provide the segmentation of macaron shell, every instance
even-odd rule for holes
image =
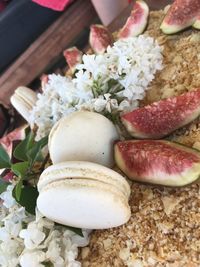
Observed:
[[[70,182],[68,180],[64,181],[60,181],[54,182],[46,186],[40,193],[37,202],[37,206],[41,213],[50,219],[59,223],[75,227],[91,229],[103,229],[120,226],[128,221],[130,217],[130,208],[128,205],[126,198],[117,193],[109,186],[96,186],[88,184],[84,186],[83,184]]]
[[[11,98],[11,100],[10,98],[12,104],[16,110],[20,113],[25,120],[29,122],[30,120],[30,111],[32,108],[31,106],[20,97],[19,96],[14,94]]]
[[[15,108],[22,116],[23,118],[29,122],[30,120],[30,112],[35,104],[35,103],[37,100],[37,96],[35,92],[34,92],[30,89],[26,87],[21,86],[16,89],[14,94],[10,97],[12,98],[10,99],[12,104]]]
[[[50,166],[42,173],[38,182],[38,190],[41,191],[41,189],[49,183],[57,180],[70,178],[74,179],[78,178],[85,179],[92,179],[94,180],[103,182],[107,184],[110,184],[117,187],[119,191],[120,189],[128,198],[130,195],[130,187],[128,183],[125,178],[118,173],[106,167],[102,166],[101,165],[89,162],[73,161],[67,161],[69,162],[60,163],[53,165]]]
[[[94,112],[82,111],[74,112],[74,113],[63,118],[56,123],[52,129],[49,136],[49,150],[51,159],[54,164],[65,161],[71,160],[75,160],[95,162],[105,166],[112,167],[114,163],[113,154],[114,156],[113,148],[113,144],[116,139],[117,141],[119,137],[116,129],[112,122],[102,115]]]
[[[19,96],[20,97],[28,104],[32,107],[34,106],[36,101],[37,101],[37,94],[32,90],[26,87],[22,86],[18,87],[15,91],[15,94]]]

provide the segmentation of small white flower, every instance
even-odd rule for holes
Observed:
[[[0,249],[0,266],[3,267],[18,267],[19,265],[19,260],[18,256],[12,255],[12,256],[2,252],[1,251]]]
[[[6,254],[11,256],[14,255],[19,255],[17,254],[21,253],[21,245],[19,241],[15,239],[8,239],[10,240],[6,240],[6,242],[2,242],[0,246],[1,246],[1,248],[2,252]]]
[[[81,263],[77,261],[70,261],[72,262],[68,262],[67,266],[70,267],[81,267]]]
[[[94,100],[94,110],[98,112],[101,112],[105,109],[107,101],[101,96],[99,98]]]
[[[120,111],[127,110],[128,110],[130,106],[130,102],[127,100],[123,100],[119,105],[119,109]]]
[[[1,227],[0,230],[0,240],[6,242],[7,242],[7,241],[10,237],[13,238],[17,237],[19,233],[22,228],[21,222],[15,223],[13,221],[9,220],[5,220],[4,225],[4,227]]]
[[[12,193],[14,186],[15,185],[10,185],[8,186],[6,191],[0,194],[0,198],[3,200],[3,204],[6,208],[10,208],[16,204],[16,202],[14,198],[12,197]]]
[[[84,230],[82,230],[83,236],[83,237],[71,231],[67,230],[64,233],[64,238],[70,238],[73,244],[75,244],[79,247],[84,247],[88,245],[89,243],[89,235],[90,231]]]
[[[34,249],[38,247],[42,242],[45,238],[45,233],[41,231],[38,227],[38,225],[34,222],[30,222],[27,228],[28,229],[24,229],[20,231],[19,236],[24,239],[24,244],[27,249]]]
[[[46,253],[46,257],[50,262],[54,263],[54,265],[62,267],[62,266],[64,267],[64,260],[61,256],[61,251],[62,249],[59,244],[60,243],[60,239],[59,238],[55,238],[57,239],[54,239],[49,242],[48,249]]]
[[[36,250],[34,251],[28,251],[22,254],[22,256],[20,258],[20,263],[21,267],[44,267],[45,265],[40,263],[45,262],[46,256],[45,258],[45,253],[42,251]]]

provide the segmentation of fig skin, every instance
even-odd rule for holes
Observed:
[[[140,35],[145,30],[148,20],[149,12],[149,8],[147,4],[144,1],[140,0],[138,1],[136,1],[133,7],[133,9],[125,24],[121,30],[119,31],[118,38],[121,39],[125,39],[130,37],[134,37]]]
[[[70,69],[72,74],[74,74],[77,65],[82,62],[82,58],[83,54],[82,51],[81,51],[76,47],[72,47],[70,48],[69,48],[65,50],[64,50],[63,54]]]
[[[168,186],[177,187],[184,186],[193,182],[199,178],[200,174],[200,152],[196,150],[189,148],[179,144],[164,140],[129,140],[127,141],[121,141],[115,144],[114,149],[114,154],[116,163],[120,170],[126,174],[129,179],[147,183]]]
[[[195,22],[200,11],[200,5],[199,0],[175,0],[169,9],[160,27],[163,33],[168,34],[172,34],[176,33],[193,25]]]
[[[159,139],[188,124],[198,117],[200,114],[200,88],[193,91],[191,91],[175,97],[173,97],[155,102],[147,106],[133,110],[133,111],[121,114],[121,118],[122,122],[127,130],[131,136],[142,139]]]
[[[97,24],[95,25],[91,25],[90,30],[89,42],[91,47],[95,54],[103,54],[106,50],[109,45],[112,45],[113,41],[112,35],[111,35],[106,27],[102,25]]]

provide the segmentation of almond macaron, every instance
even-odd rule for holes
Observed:
[[[53,164],[70,160],[81,161],[87,161],[97,163],[108,167],[112,167],[114,163],[114,155],[113,146],[115,141],[119,140],[119,136],[115,126],[111,121],[104,116],[100,114],[94,112],[84,111],[77,111],[59,120],[54,126],[51,131],[49,136],[49,140],[48,144],[50,156]]]
[[[130,187],[125,178],[118,173],[104,166],[95,163],[76,161],[68,161],[50,166],[44,170],[39,179],[38,186],[39,196],[37,200],[37,206],[39,210],[43,215],[52,220],[59,223],[70,226],[89,229],[105,229],[119,226],[125,223],[129,220],[131,212],[128,202],[130,194]]]

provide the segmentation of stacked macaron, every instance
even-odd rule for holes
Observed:
[[[113,142],[119,138],[115,126],[108,119],[101,115],[93,112],[79,111],[61,119],[52,129],[49,138],[49,150],[53,165],[47,168],[41,175],[38,184],[39,196],[37,201],[37,205],[40,212],[48,218],[59,223],[75,227],[94,229],[102,229],[119,226],[127,222],[130,217],[130,208],[128,204],[128,200],[130,195],[130,186],[123,176],[107,167],[113,167]]]
[[[49,151],[53,164],[69,160],[91,161],[109,167],[113,167],[114,162],[113,157],[113,147],[114,141],[118,140],[119,138],[116,128],[111,121],[102,115],[94,112],[83,111],[79,111],[71,114],[63,118],[56,123],[52,129],[49,136]]]
[[[50,219],[59,223],[75,227],[91,229],[102,229],[119,226],[127,222],[130,217],[130,209],[128,203],[130,192],[130,188],[126,180],[121,175],[110,169],[101,165],[95,163],[79,161],[67,161],[69,162],[60,163],[48,167],[41,175],[38,185],[39,195],[37,203],[39,211]]]

